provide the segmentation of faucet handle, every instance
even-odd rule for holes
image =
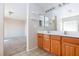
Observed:
[[[64,34],[67,35],[67,31],[64,31]]]

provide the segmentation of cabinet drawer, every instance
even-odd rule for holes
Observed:
[[[51,39],[57,40],[61,40],[61,36],[55,35],[51,35]]]
[[[49,39],[50,37],[50,35],[48,35],[44,34],[44,39]]]
[[[71,43],[74,44],[78,44],[79,46],[79,38],[69,37],[62,37],[62,41],[65,42]]]
[[[44,36],[42,35],[44,34],[37,34],[37,35],[39,38]]]

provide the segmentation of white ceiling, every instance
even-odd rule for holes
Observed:
[[[27,14],[27,4],[25,3],[6,3],[5,6],[5,17],[10,17],[14,19],[22,20],[26,20]],[[44,12],[49,9],[55,7],[55,8],[59,8],[59,4],[61,3],[36,3],[36,5],[44,11]],[[13,14],[9,15],[9,11],[13,12]]]
[[[45,11],[53,7],[58,8],[58,4],[60,3],[38,3],[37,5],[39,6]]]
[[[70,3],[38,3],[37,5],[41,7],[45,13],[46,12],[53,11],[54,10],[64,6]]]
[[[6,3],[5,6],[5,17],[8,17],[19,20],[26,20],[26,15],[27,17],[26,13],[27,15],[26,11],[27,13],[26,9],[27,11],[26,7],[27,9],[26,5],[28,4],[20,3]],[[10,16],[8,12],[9,12],[9,11],[13,12]]]

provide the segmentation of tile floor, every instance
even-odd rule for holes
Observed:
[[[26,51],[13,55],[14,56],[55,56],[53,55],[52,55],[49,53],[39,48],[33,50],[29,52],[26,52]]]
[[[24,37],[15,37],[11,38],[6,38],[4,41],[4,55],[6,56],[10,56],[15,54],[19,52],[25,51],[26,49],[26,38]]]

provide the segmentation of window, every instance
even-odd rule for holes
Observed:
[[[63,30],[66,31],[78,31],[78,21],[76,20],[73,20],[69,21],[65,21],[63,25]]]

